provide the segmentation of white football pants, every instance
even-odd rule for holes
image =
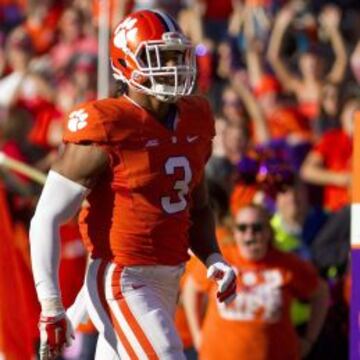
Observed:
[[[156,359],[173,360],[185,360],[182,343],[176,331],[173,320],[178,294],[179,280],[184,270],[184,266],[161,266],[163,265],[125,267],[104,261],[100,259],[90,261],[85,282],[86,305],[90,317],[99,332],[99,339],[96,351],[96,360],[123,360],[127,359],[134,360]]]

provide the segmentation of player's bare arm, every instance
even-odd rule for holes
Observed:
[[[192,191],[192,202],[191,217],[192,225],[189,231],[190,248],[199,259],[204,263],[207,268],[207,277],[215,280],[218,285],[217,297],[220,302],[230,303],[234,299],[236,292],[236,277],[234,272],[222,257],[220,250],[218,246],[215,234],[215,222],[212,210],[210,206],[208,194],[205,179],[203,179],[199,185]]]
[[[206,265],[206,259],[213,253],[220,253],[220,252],[215,235],[215,223],[213,214],[210,206],[207,188],[204,178],[199,185],[192,191],[192,201],[191,216],[192,224],[189,235],[190,247],[194,254]]]
[[[295,12],[291,3],[282,9],[276,17],[272,33],[270,38],[268,50],[267,57],[275,72],[284,87],[285,88],[290,91],[297,92],[300,90],[301,84],[301,80],[288,69],[280,54],[281,50],[281,46],[286,30],[292,21],[295,15]]]
[[[67,144],[62,154],[54,164],[52,169],[65,177],[82,185],[90,189],[104,170],[108,164],[108,156],[104,150],[100,146],[92,145],[85,145]]]

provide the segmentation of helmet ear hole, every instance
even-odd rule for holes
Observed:
[[[120,58],[119,57],[118,61],[120,65],[126,68],[127,66],[127,64],[125,60],[126,59]]]

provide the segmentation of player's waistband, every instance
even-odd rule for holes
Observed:
[[[144,279],[158,280],[164,283],[168,282],[172,283],[174,280],[178,280],[184,272],[185,268],[185,261],[177,265],[133,265],[129,266],[116,263],[110,260],[97,258],[98,259],[90,259],[89,264],[89,268],[95,268],[99,267],[103,268],[105,274],[109,271],[120,271],[123,273],[131,274],[132,276],[137,277]]]

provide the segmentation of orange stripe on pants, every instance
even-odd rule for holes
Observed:
[[[159,359],[154,349],[143,330],[139,324],[137,320],[131,311],[122,293],[120,284],[123,268],[117,265],[113,273],[111,281],[113,294],[115,299],[117,299],[117,303],[125,319],[135,335],[140,345],[143,349],[147,356],[151,359]]]
[[[115,316],[111,310],[106,300],[105,293],[104,275],[106,268],[109,263],[104,261],[102,261],[99,267],[97,278],[97,285],[99,297],[102,304],[105,310],[113,325],[115,331],[119,338],[127,353],[131,359],[137,360],[138,358],[126,337],[119,324]]]

